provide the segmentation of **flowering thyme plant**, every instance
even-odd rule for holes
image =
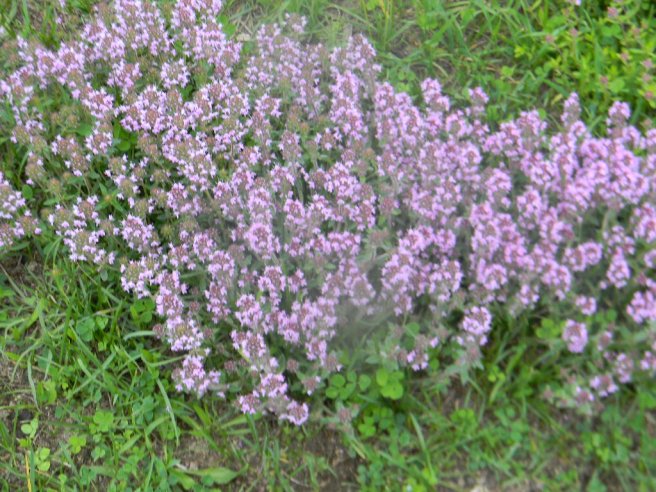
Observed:
[[[111,8],[103,6],[77,39],[54,50],[19,42],[20,65],[0,86],[10,116],[11,141],[26,154],[26,166],[13,186],[28,185],[35,195],[27,201],[0,175],[0,247],[8,250],[17,238],[40,232],[33,217],[41,214],[42,237],[63,242],[71,260],[120,273],[120,287],[130,296],[154,299],[159,322],[153,329],[184,360],[173,373],[179,391],[225,395],[232,381],[240,381],[236,404],[246,413],[268,411],[299,425],[310,415],[302,393],[313,394],[340,365],[336,337],[349,326],[377,323],[387,331],[384,356],[398,366],[424,370],[435,347],[451,347],[456,356],[449,363],[464,366],[478,361],[491,333],[495,306],[520,314],[542,304],[564,320],[551,343],[567,358],[591,354],[596,363],[589,367],[572,365],[561,401],[590,407],[641,372],[656,371],[656,280],[656,130],[644,135],[628,124],[629,107],[617,102],[609,112],[606,136],[594,137],[580,120],[577,96],[567,99],[560,130],[548,132],[546,123],[532,110],[492,131],[485,122],[486,95],[480,88],[470,91],[470,107],[454,108],[436,80],[424,80],[419,103],[380,80],[373,47],[361,35],[334,49],[304,42],[302,18],[263,27],[247,50],[221,30],[219,0],[180,0],[167,12],[144,0],[116,0]],[[616,308],[623,329],[595,324],[596,312]],[[55,109],[42,104],[53,93],[64,102]],[[418,329],[403,331],[410,319]]]

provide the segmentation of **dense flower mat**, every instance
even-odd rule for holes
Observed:
[[[0,172],[0,247],[9,253],[30,237],[48,244],[63,243],[71,261],[95,264],[102,278],[129,296],[153,300],[159,321],[154,329],[173,351],[185,355],[174,374],[178,389],[199,395],[218,394],[234,400],[245,413],[268,411],[299,425],[310,416],[306,395],[321,389],[328,375],[340,369],[339,334],[366,326],[378,326],[375,350],[391,365],[425,371],[431,358],[439,358],[443,370],[477,364],[493,326],[493,314],[500,308],[515,315],[542,306],[555,321],[546,329],[545,346],[560,353],[565,375],[555,401],[587,411],[635,377],[651,377],[656,369],[656,249],[656,129],[644,134],[629,124],[629,106],[618,102],[609,111],[606,135],[594,137],[580,119],[577,95],[567,98],[559,127],[551,131],[535,110],[492,130],[486,123],[486,93],[471,89],[469,107],[454,107],[436,80],[424,80],[420,102],[380,80],[374,50],[364,37],[352,36],[344,46],[333,48],[306,42],[300,17],[265,27],[243,45],[225,35],[219,22],[220,0],[183,0],[164,12],[147,0],[116,0],[111,7],[102,7],[75,39],[54,50],[20,42],[20,65],[0,86],[13,143],[25,156],[23,167]]]

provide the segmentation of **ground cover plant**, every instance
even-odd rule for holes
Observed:
[[[516,119],[498,123],[490,114],[487,94],[477,87],[467,91],[467,101],[449,99],[436,79],[420,80],[410,96],[383,79],[374,47],[358,34],[330,47],[310,41],[303,18],[292,16],[260,28],[253,37],[238,38],[219,2],[162,4],[123,1],[100,7],[70,40],[44,48],[31,40],[18,42],[0,89],[5,99],[1,245],[12,263],[38,258],[29,275],[7,266],[4,354],[22,369],[36,407],[52,405],[61,397],[80,399],[87,416],[68,408],[51,416],[75,431],[60,448],[38,444],[39,420],[19,399],[6,406],[17,410],[3,426],[10,480],[16,480],[23,455],[10,444],[19,427],[28,483],[124,488],[134,476],[147,487],[204,488],[230,482],[254,466],[250,454],[260,446],[263,419],[295,436],[335,428],[352,457],[330,463],[325,458],[343,451],[335,445],[300,472],[313,488],[329,486],[317,474],[338,474],[340,465],[360,488],[391,487],[395,479],[381,471],[399,468],[407,488],[460,487],[435,462],[468,456],[466,476],[480,478],[480,468],[507,479],[505,485],[565,488],[583,484],[592,491],[614,486],[650,489],[652,470],[649,430],[653,424],[654,278],[656,131],[631,127],[629,106],[617,101],[593,132],[582,120],[578,96],[567,97],[559,122],[551,127],[529,106]],[[205,426],[227,439],[211,449],[226,466],[201,469],[179,463],[194,451],[157,454],[157,441],[180,443],[181,432],[213,442]],[[569,420],[582,413],[569,437],[583,436],[581,454],[572,453],[557,413],[560,406]],[[265,479],[270,486],[294,487],[300,483],[280,472],[277,464]],[[522,443],[547,427],[562,446],[548,450],[553,441]],[[207,406],[221,401],[230,418],[209,416]],[[86,448],[92,463],[77,467],[74,457]],[[58,476],[48,474],[54,458],[62,465]],[[292,430],[269,416],[313,431]],[[549,453],[577,460],[563,465]],[[137,465],[145,461],[150,468],[144,477]]]

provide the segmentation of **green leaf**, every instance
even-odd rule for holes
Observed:
[[[191,490],[196,484],[195,480],[191,477],[178,470],[171,470],[169,475],[174,476],[177,482],[183,489],[187,490]]]
[[[605,36],[610,37],[618,37],[622,35],[622,31],[619,25],[615,24],[610,24],[612,25],[606,25],[601,27],[602,34]]]
[[[358,429],[360,433],[361,433],[363,437],[371,437],[376,434],[376,429],[374,425],[369,422],[365,422],[367,423],[362,423],[358,425]]]
[[[52,404],[56,401],[57,395],[56,386],[53,380],[49,380],[47,381],[42,381],[37,384],[37,395],[40,402],[47,404]]]
[[[130,308],[130,312],[134,320],[143,324],[148,323],[152,320],[154,309],[155,311],[155,305],[153,300],[149,298],[137,300]]]
[[[86,137],[90,136],[93,131],[93,127],[91,124],[87,123],[82,123],[75,131],[81,136]]]
[[[547,31],[553,31],[557,29],[562,26],[567,25],[567,18],[563,15],[554,15],[549,17],[545,23],[544,30]]]
[[[89,342],[93,339],[93,335],[95,328],[95,321],[91,318],[86,318],[76,324],[76,332],[80,339],[85,342]]]
[[[75,436],[75,435],[70,437],[68,441],[70,448],[72,454],[76,454],[80,452],[87,442],[85,436]]]
[[[408,323],[405,328],[407,333],[413,336],[415,336],[419,333],[420,329],[420,325],[415,322],[411,322],[413,323]]]
[[[625,85],[624,79],[618,78],[609,82],[608,86],[611,92],[615,94],[619,93],[620,92],[624,89]]]
[[[336,387],[332,387],[332,386],[326,389],[326,396],[331,399],[336,399],[339,395],[339,391]]]
[[[38,418],[34,417],[36,418],[32,419],[29,423],[22,424],[21,427],[21,431],[30,438],[34,438],[38,429]]]
[[[379,7],[377,0],[367,0],[365,7],[367,11],[372,11]]]
[[[356,387],[356,383],[348,383],[346,386],[341,389],[340,393],[340,397],[342,400],[346,400],[351,396],[354,391]]]
[[[367,375],[361,375],[359,379],[359,384],[360,390],[365,391],[371,384],[371,378]]]
[[[339,388],[343,387],[346,381],[343,375],[339,374],[335,374],[331,376],[330,381],[330,385],[334,387]]]
[[[376,371],[376,381],[379,386],[383,387],[387,385],[389,378],[389,373],[385,368],[381,368]]]
[[[116,148],[121,151],[125,152],[129,151],[131,147],[131,143],[130,142],[125,140],[122,140],[117,143]]]
[[[96,446],[93,450],[91,454],[92,457],[94,461],[98,461],[101,457],[102,459],[106,454],[106,450],[104,447],[100,446]]]
[[[16,296],[15,295],[15,293],[10,289],[0,286],[0,299],[7,297],[7,298]],[[2,312],[6,313],[6,310]]]
[[[381,394],[385,397],[394,400],[398,400],[403,396],[404,390],[403,385],[398,382],[394,382],[387,385],[381,389]]]
[[[97,410],[93,418],[93,422],[97,425],[100,432],[109,432],[113,426],[114,420],[114,416],[112,412],[104,410]]]
[[[560,337],[560,327],[552,320],[547,318],[542,320],[541,326],[536,330],[536,334],[540,339],[545,340],[551,340]]]
[[[48,448],[41,448],[37,451],[36,455],[38,459],[42,461],[47,459],[49,457],[50,453],[50,449]]]
[[[39,471],[45,472],[50,469],[50,462],[48,459],[51,452],[49,448],[39,448],[33,457],[35,457],[36,467]]]
[[[229,16],[221,14],[218,19],[221,24],[223,32],[225,33],[228,38],[232,37],[236,31],[236,25],[232,24],[230,20]]]
[[[587,492],[606,492],[607,488],[599,478],[597,473],[595,471],[595,473],[586,488]]]
[[[511,66],[504,66],[502,67],[501,68],[501,73],[502,77],[506,78],[510,78],[514,75],[515,68]]]
[[[638,400],[639,404],[642,409],[652,410],[656,408],[656,397],[648,392],[638,392]]]
[[[26,184],[22,186],[22,190],[21,190],[23,197],[27,200],[33,198],[34,193],[32,187]]]
[[[208,480],[212,483],[218,485],[227,484],[236,478],[240,473],[224,467],[218,467],[214,468],[210,468],[192,471],[190,470],[186,473],[201,477]]]

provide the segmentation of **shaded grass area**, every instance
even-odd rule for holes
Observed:
[[[91,268],[70,264],[54,245],[50,254],[34,249],[4,260],[0,275],[0,490],[211,490],[219,488],[261,490],[469,490],[478,485],[491,490],[656,490],[655,385],[635,387],[610,398],[606,409],[599,417],[585,420],[546,404],[540,392],[559,371],[536,361],[535,319],[509,319],[496,326],[485,355],[484,369],[459,384],[446,385],[436,364],[428,373],[405,378],[402,398],[372,396],[360,386],[349,392],[335,380],[336,397],[314,402],[316,421],[299,429],[263,418],[248,418],[220,400],[188,398],[176,392],[170,380],[170,366],[177,359],[152,337],[152,308],[115,295]],[[237,33],[253,34],[258,24],[283,18],[290,11],[307,16],[309,33],[317,40],[338,44],[350,32],[364,32],[376,45],[386,78],[414,94],[422,77],[437,77],[458,102],[467,87],[483,86],[491,95],[490,117],[494,123],[534,106],[551,112],[571,89],[586,83],[575,64],[547,70],[534,63],[552,60],[544,50],[546,35],[567,27],[568,19],[546,31],[542,28],[553,13],[566,8],[564,2],[452,2],[381,0],[330,2],[326,0],[251,1],[227,1],[227,25]],[[54,46],[72,31],[92,8],[92,1],[69,2],[64,13],[51,1],[0,0],[1,23],[10,35],[20,34]],[[587,119],[599,121],[614,92],[600,85],[590,90]],[[357,405],[360,412],[350,425],[335,419],[336,408]],[[637,90],[635,102],[644,101],[635,118],[653,117],[653,109]],[[10,41],[2,49],[2,64],[10,63],[16,47]],[[20,156],[4,156],[7,165],[20,166]],[[606,76],[594,63],[588,79]],[[587,23],[607,7],[594,4]],[[535,50],[535,56],[517,52],[517,46]],[[360,378],[361,367],[345,365]]]

